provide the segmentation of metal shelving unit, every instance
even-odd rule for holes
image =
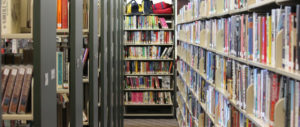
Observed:
[[[123,93],[130,92],[170,92],[171,94],[171,98],[170,98],[172,102],[171,104],[131,104],[127,103],[123,105],[123,111],[124,109],[123,116],[126,117],[145,117],[149,116],[154,117],[152,116],[161,117],[174,117],[175,115],[175,99],[174,101],[175,95],[175,85],[176,83],[174,79],[175,79],[175,62],[176,64],[175,58],[175,28],[174,30],[175,22],[175,16],[173,12],[173,14],[124,14],[125,10],[122,11],[123,16],[122,21],[124,20],[126,16],[155,16],[168,18],[167,23],[172,25],[171,26],[170,28],[166,29],[161,29],[163,28],[155,29],[125,29],[123,26],[123,32],[142,31],[169,31],[173,32],[173,36],[172,40],[173,40],[171,44],[157,43],[158,42],[148,43],[135,43],[133,44],[124,42],[122,46],[124,50],[124,47],[137,47],[156,46],[169,47],[173,47],[173,53],[172,58],[168,59],[162,59],[140,58],[122,58],[124,62],[129,61],[150,61],[148,62],[155,61],[155,62],[162,61],[173,62],[172,69],[174,70],[170,73],[135,73],[137,74],[133,73],[130,74],[124,73],[124,66],[122,66],[123,78],[130,76],[170,76],[171,82],[171,88],[169,89],[162,89],[142,88],[132,89],[124,88],[124,79],[122,83],[123,89]],[[127,108],[134,107],[139,107],[141,106],[145,108],[148,108],[148,110],[154,109],[156,110],[160,108],[161,106],[163,107],[167,107],[170,112],[166,113],[161,112],[153,113],[145,113],[137,112],[139,113],[132,112],[128,112]],[[176,8],[175,4],[175,0],[172,0],[173,7],[173,11],[175,12]],[[123,9],[127,5],[126,0],[123,0]],[[124,99],[120,100],[124,102]]]
[[[295,4],[299,4],[300,1],[288,0],[265,0],[260,2],[251,4],[241,9],[230,10],[226,12],[224,12],[217,14],[213,14],[209,16],[206,16],[177,23],[176,26],[184,24],[192,23],[199,20],[203,21],[223,17],[227,17],[233,15],[246,13],[253,12],[266,12],[265,8],[271,8],[278,7],[282,5],[291,5],[295,6]],[[183,37],[178,37],[177,41],[180,41],[180,43],[185,43],[189,45],[192,45],[221,56],[238,62],[244,64],[242,65],[247,65],[267,70],[286,77],[297,80],[300,80],[300,72],[293,70],[287,70],[280,68],[273,67],[273,66],[245,59],[231,55],[222,51],[217,51],[217,49],[214,49],[198,44],[194,41],[192,42]],[[262,120],[264,119],[259,118],[251,113],[249,113],[248,109],[242,109],[236,101],[229,96],[229,92],[219,87],[217,83],[213,83],[207,78],[205,73],[201,72],[200,73],[200,69],[196,69],[182,54],[178,54],[178,60],[180,60],[192,70],[198,74],[204,80],[218,92],[224,96],[229,101],[230,105],[234,107],[238,112],[242,114],[253,123],[257,126],[262,127],[270,126],[272,124],[267,121]],[[179,73],[181,72],[178,69],[179,77],[182,77],[182,81],[186,87],[190,90],[192,94],[198,101],[205,113],[209,117],[213,124],[217,127],[221,126],[215,118],[217,117],[207,112],[207,106],[200,101],[199,96],[195,92],[187,83],[183,77],[185,76]],[[183,95],[185,91],[179,88],[179,94]],[[183,104],[185,102],[188,106],[188,102],[184,100]],[[246,94],[246,96],[253,93],[251,92]],[[185,119],[182,120],[188,123]],[[186,109],[189,110],[191,109]],[[274,125],[277,126],[279,125]]]

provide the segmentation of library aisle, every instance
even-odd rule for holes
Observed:
[[[300,0],[0,0],[0,22],[1,28],[0,35],[0,87],[0,127],[300,127]]]
[[[124,127],[178,127],[178,123],[177,123],[176,119],[124,119]]]

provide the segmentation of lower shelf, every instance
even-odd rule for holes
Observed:
[[[33,114],[2,114],[2,119],[5,120],[33,120]]]

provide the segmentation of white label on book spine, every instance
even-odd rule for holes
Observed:
[[[17,41],[18,40],[14,39],[12,41],[12,53],[17,53],[17,49],[18,49],[17,45]]]
[[[23,74],[25,73],[25,69],[23,68],[20,69],[20,74],[24,75]]]
[[[5,69],[4,71],[4,75],[8,75],[9,73],[9,69]]]
[[[17,70],[15,69],[12,70],[12,74],[14,77],[17,73]]]
[[[31,75],[32,73],[32,68],[27,68],[27,74]]]

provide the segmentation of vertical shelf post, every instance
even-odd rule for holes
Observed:
[[[56,59],[56,0],[34,0],[33,7],[34,8],[33,15],[33,38],[34,44],[33,42],[34,52],[34,85],[33,91],[34,89],[34,117],[33,126],[40,127],[50,127],[57,126],[57,110],[56,87],[56,75],[55,77]]]
[[[70,28],[69,26],[70,42],[70,84],[69,88],[70,92],[70,126],[73,127],[82,127],[83,125],[83,118],[82,114],[83,108],[83,82],[82,84],[83,69],[81,60],[82,58],[82,45],[83,37],[82,33],[83,21],[83,1],[81,0],[70,0]]]
[[[119,103],[120,101],[120,126],[123,127],[124,125],[123,117],[124,111],[124,107],[123,109],[124,103],[123,105],[124,101],[122,100],[124,100],[123,96],[124,92],[123,93],[124,87],[123,89],[124,84],[123,86],[124,76],[124,65],[123,67],[124,60],[123,55],[124,57],[123,52],[124,54],[123,49],[124,44],[123,39],[124,32],[123,29],[124,31],[123,23],[124,15],[123,17],[124,12],[123,8],[126,3],[126,2],[123,1],[125,0],[119,0],[120,2],[120,24],[119,22],[120,26],[120,37],[121,35],[120,42],[120,64],[121,62],[120,67],[120,77],[121,75],[120,84],[121,86],[119,87],[121,88],[120,91],[121,93]]]
[[[108,15],[107,9],[108,1],[110,0],[101,0],[101,44],[100,48],[101,56],[101,73],[100,77],[101,87],[101,127],[105,127],[108,126],[108,97],[107,97],[109,92],[108,91],[108,69],[107,57],[108,57],[107,53],[108,53],[107,49],[108,39],[108,24],[107,26],[108,20],[107,21]]]
[[[89,114],[89,126],[92,127],[96,127],[100,126],[98,124],[98,17],[97,0],[90,0],[89,15],[89,36],[88,42],[89,40],[88,46],[90,54],[89,55],[90,66],[89,67]]]

